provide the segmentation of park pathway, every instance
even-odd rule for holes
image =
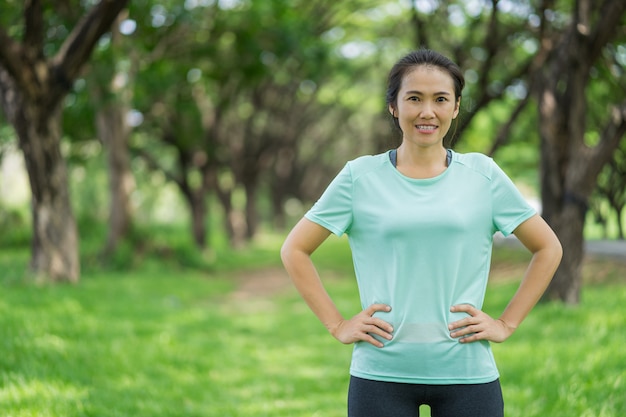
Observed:
[[[243,272],[237,277],[238,283],[237,289],[231,295],[231,300],[245,303],[255,299],[267,299],[274,295],[291,291],[295,291],[289,278],[284,269],[277,267]],[[626,263],[626,241],[610,240],[596,240],[586,242],[585,247],[587,256],[595,258],[606,258]],[[521,244],[514,235],[505,238],[500,235],[494,239],[494,245],[502,245],[521,246]]]
[[[609,258],[620,261],[626,262],[626,240],[589,240],[585,242],[585,254],[592,257],[605,258]],[[507,237],[497,234],[494,238],[494,245],[502,245],[521,246],[521,244],[513,234]]]
[[[626,240],[619,241],[617,240],[595,240],[586,242],[585,248],[587,253],[592,256],[599,256],[617,259],[626,262]]]

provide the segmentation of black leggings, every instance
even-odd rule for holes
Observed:
[[[430,405],[432,417],[504,417],[504,404],[499,380],[483,384],[429,385],[374,381],[351,376],[348,397],[348,417],[418,417],[420,405]]]

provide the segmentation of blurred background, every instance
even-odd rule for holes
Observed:
[[[75,223],[108,229],[103,254],[113,255],[121,241],[132,237],[133,228],[155,224],[186,224],[197,248],[208,248],[226,241],[235,248],[245,244],[263,228],[283,230],[309,206],[346,160],[395,147],[399,138],[390,125],[384,103],[385,76],[392,63],[412,48],[427,47],[446,53],[462,67],[468,84],[462,101],[462,118],[449,142],[461,152],[478,151],[494,156],[530,198],[543,205],[543,214],[567,245],[563,273],[576,275],[583,233],[592,238],[625,238],[622,214],[625,203],[624,99],[626,53],[623,4],[619,1],[387,1],[302,1],[188,0],[183,2],[123,1],[82,1],[24,2],[8,0],[1,7],[1,83],[4,113],[0,132],[4,245],[33,239],[33,272],[51,280],[77,280],[80,274]],[[576,291],[557,288],[554,297],[576,302]]]
[[[0,5],[0,277],[4,311],[19,314],[6,322],[4,381],[0,381],[0,402],[12,397],[13,415],[62,415],[39,408],[39,414],[18,414],[25,397],[6,394],[29,377],[17,371],[20,330],[24,322],[33,322],[31,314],[52,314],[48,309],[18,311],[22,302],[36,305],[57,291],[74,300],[92,284],[96,293],[122,285],[111,276],[151,277],[164,287],[169,308],[197,292],[169,297],[173,284],[154,275],[201,274],[203,291],[221,295],[231,292],[232,276],[220,281],[221,274],[278,267],[277,250],[286,232],[305,212],[347,160],[397,147],[400,142],[385,106],[386,75],[395,61],[410,50],[426,47],[440,51],[459,64],[466,78],[460,118],[446,144],[460,152],[481,152],[494,157],[559,235],[565,250],[563,261],[544,299],[574,306],[581,304],[588,242],[606,241],[617,259],[626,257],[624,246],[626,191],[626,6],[623,0],[392,0],[388,1],[356,0],[100,0],[4,0]],[[213,415],[314,415],[292,411],[242,411],[236,407]],[[611,282],[623,280],[620,267],[606,266]],[[94,294],[63,313],[104,300]],[[74,415],[112,415],[94,408]],[[51,290],[66,281],[81,285]],[[55,334],[47,327],[32,334]],[[130,406],[118,415],[138,411]],[[211,415],[201,406],[197,415]],[[64,340],[56,333],[53,345]]]

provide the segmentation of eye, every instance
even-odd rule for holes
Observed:
[[[445,97],[441,96],[442,97],[437,97],[436,100],[438,102],[446,102],[449,100]]]
[[[415,96],[411,96],[407,98],[407,101],[420,101],[419,97]]]

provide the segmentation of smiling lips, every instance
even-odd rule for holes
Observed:
[[[437,128],[437,126],[433,125],[416,125],[417,130],[421,133],[430,133],[434,132]]]

